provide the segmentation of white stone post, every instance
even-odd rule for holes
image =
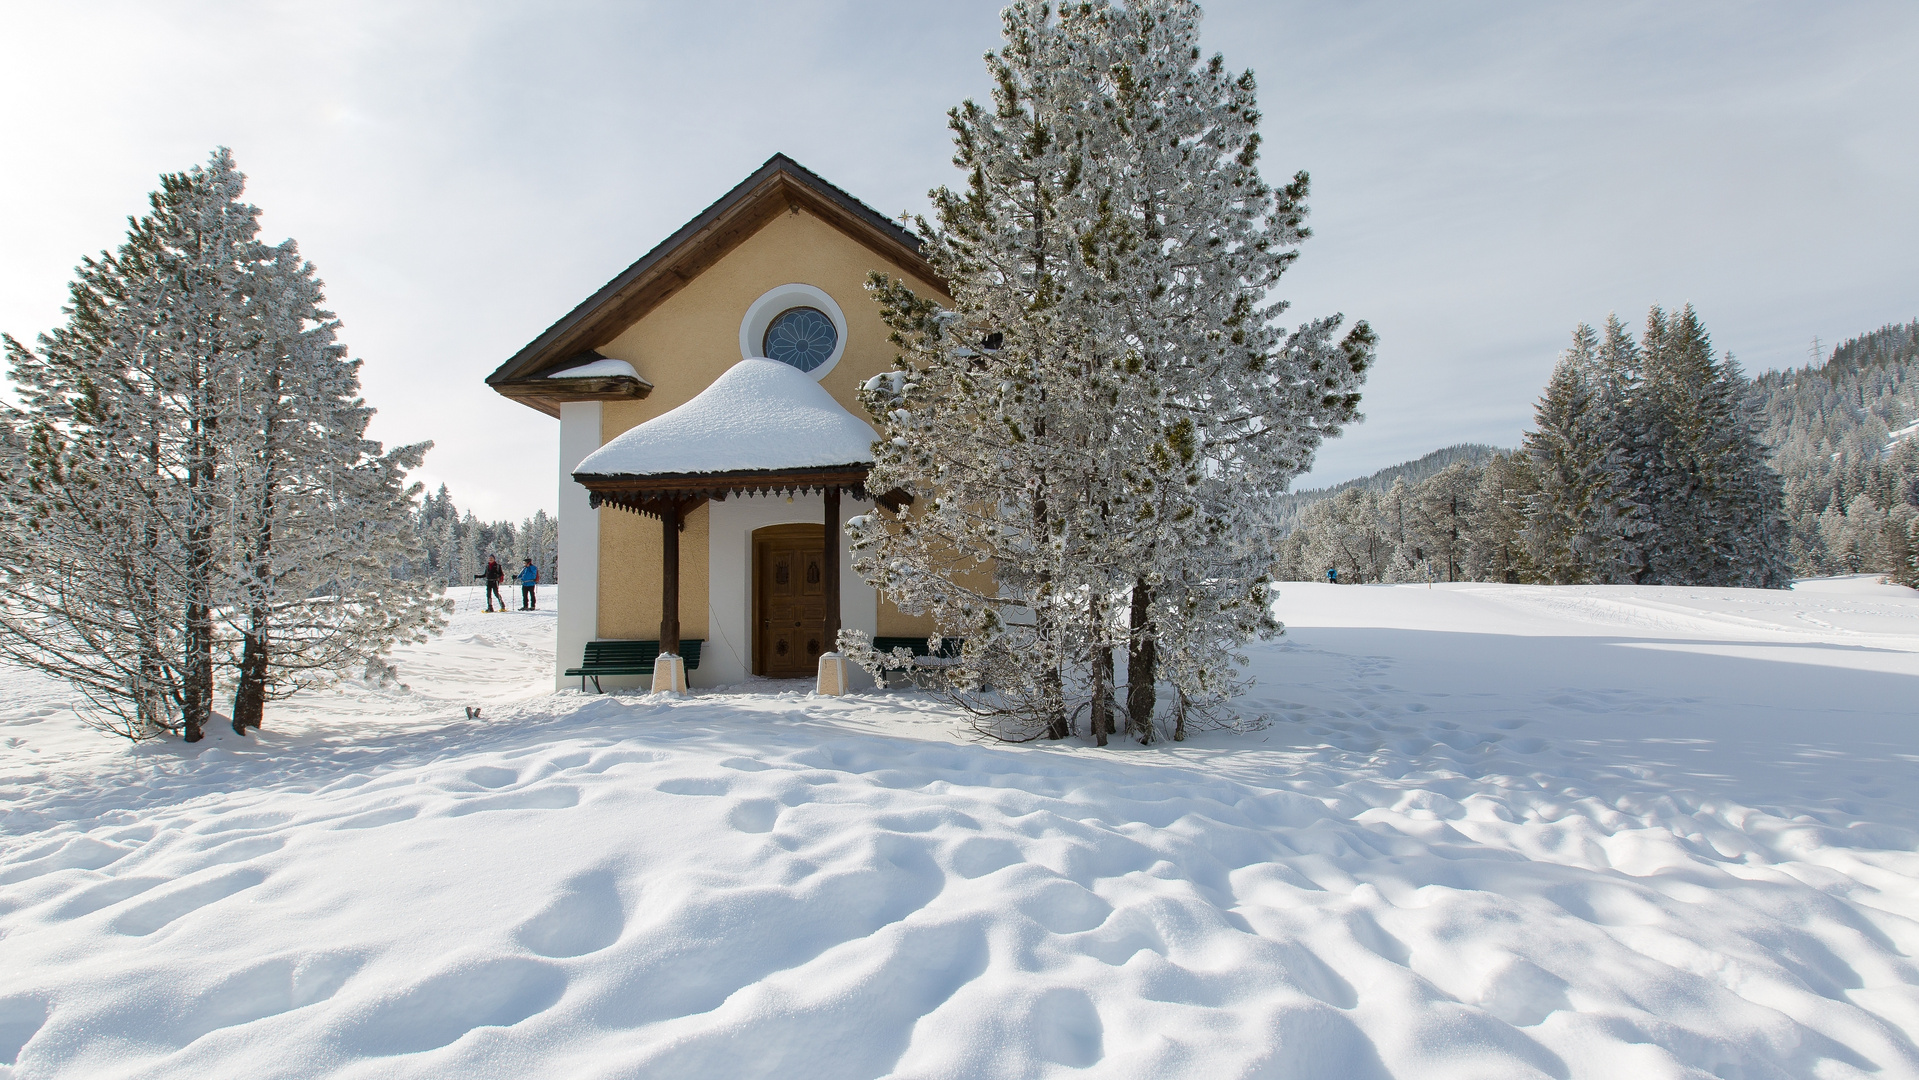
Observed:
[[[849,692],[848,677],[849,665],[845,658],[837,652],[828,652],[821,655],[818,662],[816,693],[826,696],[844,696]]]
[[[655,667],[651,689],[655,693],[665,692],[685,695],[688,691],[683,660],[680,656],[669,654],[660,654],[655,661]]]
[[[562,690],[571,684],[561,673],[582,663],[585,643],[597,637],[597,611],[600,528],[599,511],[591,507],[587,490],[571,478],[579,462],[601,446],[602,403],[595,401],[562,403],[558,490],[559,570],[555,687]]]

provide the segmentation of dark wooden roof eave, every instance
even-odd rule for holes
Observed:
[[[563,357],[601,346],[779,214],[803,206],[852,237],[887,256],[905,270],[943,288],[944,283],[920,254],[920,239],[781,153],[775,155],[745,180],[542,333],[488,377],[487,382],[508,397],[506,387],[554,368]]]
[[[617,375],[571,378],[534,377],[495,384],[495,389],[502,395],[557,417],[559,413],[558,405],[565,402],[645,399],[654,388],[650,381],[634,376]]]
[[[839,465],[793,469],[643,475],[574,473],[572,478],[588,489],[591,506],[607,505],[657,517],[662,506],[722,500],[733,494],[803,493],[832,488],[851,492],[857,498],[866,499],[865,482],[871,463],[850,463]]]

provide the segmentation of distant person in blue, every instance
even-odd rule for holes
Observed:
[[[517,575],[522,591],[522,610],[533,610],[537,609],[536,585],[539,579],[539,571],[531,559],[527,558],[523,567]]]
[[[1338,585],[1338,572],[1336,567],[1329,567],[1326,572],[1328,583]]]

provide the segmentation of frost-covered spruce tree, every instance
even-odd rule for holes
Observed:
[[[1598,332],[1585,323],[1575,328],[1573,345],[1560,359],[1536,408],[1535,429],[1526,435],[1525,444],[1537,485],[1526,527],[1532,571],[1539,581],[1561,584],[1623,581],[1632,560],[1628,540],[1638,532],[1636,506],[1625,496],[1626,477],[1622,462],[1630,450],[1636,353],[1630,338],[1614,318],[1603,342]]]
[[[323,307],[322,284],[290,239],[256,264],[253,313],[257,334],[252,347],[235,366],[234,407],[223,428],[233,542],[225,573],[231,591],[223,608],[239,640],[232,713],[236,733],[261,726],[265,702],[358,669],[381,673],[392,646],[438,632],[446,618],[441,585],[401,571],[422,555],[412,516],[421,487],[405,483],[431,443],[386,450],[364,436],[373,412],[359,397],[358,362],[337,341],[338,319]]]
[[[1586,507],[1587,537],[1592,546],[1590,560],[1600,584],[1633,583],[1643,575],[1646,563],[1644,545],[1654,526],[1646,469],[1647,457],[1639,452],[1646,423],[1646,401],[1642,391],[1642,354],[1628,327],[1614,314],[1609,314],[1596,351],[1591,380],[1599,421],[1599,441],[1609,449],[1607,482],[1594,490],[1601,497]]]
[[[1574,347],[1561,357],[1535,410],[1535,428],[1525,435],[1525,448],[1532,457],[1540,487],[1527,522],[1534,558],[1542,578],[1557,584],[1589,581],[1588,569],[1582,563],[1576,537],[1580,530],[1593,466],[1604,460],[1605,446],[1596,439],[1599,416],[1591,376],[1597,333],[1583,323],[1574,332]]]
[[[1718,357],[1696,312],[1689,305],[1673,316],[1656,307],[1650,311],[1640,345],[1642,355],[1634,406],[1634,442],[1641,488],[1638,501],[1648,507],[1652,528],[1644,537],[1642,583],[1785,588],[1791,581],[1781,479],[1766,462],[1766,449],[1758,438],[1756,420],[1747,402],[1747,384],[1731,357]]]
[[[1258,180],[1253,79],[1199,58],[1195,4],[1156,2],[1130,6],[1014,4],[1005,11],[1007,46],[988,59],[998,88],[992,113],[968,103],[953,113],[958,164],[970,173],[967,193],[934,192],[940,227],[927,226],[929,256],[951,283],[957,309],[943,312],[888,280],[875,285],[905,352],[900,373],[874,382],[867,403],[886,434],[874,480],[926,499],[898,519],[873,515],[856,532],[856,546],[874,583],[968,638],[960,676],[991,684],[1053,717],[1034,726],[1058,735],[1069,691],[1086,696],[1096,739],[1108,732],[1113,646],[1127,647],[1129,730],[1147,740],[1160,676],[1174,686],[1181,708],[1221,700],[1234,689],[1232,650],[1255,633],[1274,632],[1267,578],[1278,533],[1270,527],[1270,498],[1309,463],[1316,443],[1351,417],[1373,342],[1364,324],[1335,342],[1336,317],[1285,334],[1265,298],[1303,239],[1305,177],[1277,192]],[[1018,671],[989,679],[982,668],[1003,641],[1014,664],[1043,655],[1034,685]]]

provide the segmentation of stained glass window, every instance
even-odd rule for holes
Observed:
[[[837,331],[831,319],[819,310],[808,307],[797,307],[786,310],[772,320],[764,336],[764,355],[804,371],[811,371],[821,366],[831,357],[837,343]]]

